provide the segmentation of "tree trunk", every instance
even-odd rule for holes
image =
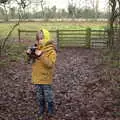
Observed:
[[[5,16],[4,20],[7,21],[8,21],[8,15],[7,10],[5,4],[4,4]]]

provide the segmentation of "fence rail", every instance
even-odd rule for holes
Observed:
[[[56,40],[57,42],[58,47],[79,47],[83,46],[89,48],[94,47],[105,48],[109,46],[108,44],[109,42],[108,31],[106,30],[92,30],[89,28],[85,30],[52,30],[48,31],[51,32],[52,38]],[[35,33],[38,31],[32,30],[24,30],[18,29],[19,42],[20,41],[21,43],[21,40],[35,39]],[[115,38],[117,38],[117,34],[115,34]]]

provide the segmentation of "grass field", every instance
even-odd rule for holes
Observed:
[[[84,21],[82,22],[24,22],[20,23],[20,24],[14,31],[11,37],[16,39],[17,37],[18,39],[18,27],[19,29],[28,30],[39,30],[41,28],[45,28],[49,30],[65,29],[76,29],[74,30],[79,29],[85,29],[89,27],[92,29],[103,29],[107,26],[107,22],[99,22],[101,21],[97,22],[90,21],[86,22]],[[16,23],[0,23],[0,37],[3,38],[7,35],[10,30],[14,25]]]
[[[99,22],[101,21],[97,22],[90,21],[86,22],[84,21],[82,22],[25,22],[19,23],[21,24],[17,27],[16,28],[13,32],[9,39],[10,40],[6,42],[6,53],[7,53],[6,55],[10,56],[10,60],[16,60],[23,57],[24,55],[25,57],[24,50],[26,50],[27,49],[28,43],[26,44],[16,44],[16,41],[15,44],[13,44],[14,42],[12,41],[17,40],[18,40],[18,29],[27,30],[39,30],[41,28],[45,28],[49,30],[72,30],[83,29],[87,29],[88,27],[92,29],[100,30],[104,29],[107,25],[107,22]],[[4,39],[15,24],[14,22],[10,23],[0,23],[0,41],[1,43],[3,37]],[[34,34],[36,33],[26,33],[24,34],[25,33],[21,34],[21,39],[23,36],[24,39],[22,40],[25,42],[24,40],[31,40],[29,39],[35,40],[35,36]],[[76,40],[76,43],[75,42],[75,41],[73,42],[75,43],[71,42],[72,43],[78,44]],[[86,41],[85,43],[83,38],[83,42],[85,45]],[[83,43],[78,42],[81,44]],[[26,38],[24,38],[25,35]],[[29,36],[30,38],[30,39],[28,38]],[[72,37],[74,37],[73,35]],[[63,45],[63,42],[62,43]],[[24,54],[21,54],[22,53]]]

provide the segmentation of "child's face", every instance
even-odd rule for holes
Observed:
[[[40,32],[37,32],[36,36],[36,40],[37,44],[42,44],[42,41],[44,37],[44,35],[42,31],[38,31]]]

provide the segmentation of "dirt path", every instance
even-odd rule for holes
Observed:
[[[58,53],[57,61],[56,66],[56,71],[54,77],[53,89],[54,89],[56,109],[56,116],[57,120],[119,120],[119,118],[115,118],[112,114],[114,110],[112,107],[112,103],[111,82],[113,81],[109,81],[109,78],[104,75],[105,71],[104,72],[103,66],[99,65],[97,59],[100,55],[99,51],[80,48],[75,48],[77,49],[71,48],[73,49],[61,49]],[[36,120],[38,108],[36,102],[36,98],[34,86],[31,83],[31,66],[26,64],[22,61],[19,63],[11,63],[11,69],[1,69],[0,76],[0,120]]]

